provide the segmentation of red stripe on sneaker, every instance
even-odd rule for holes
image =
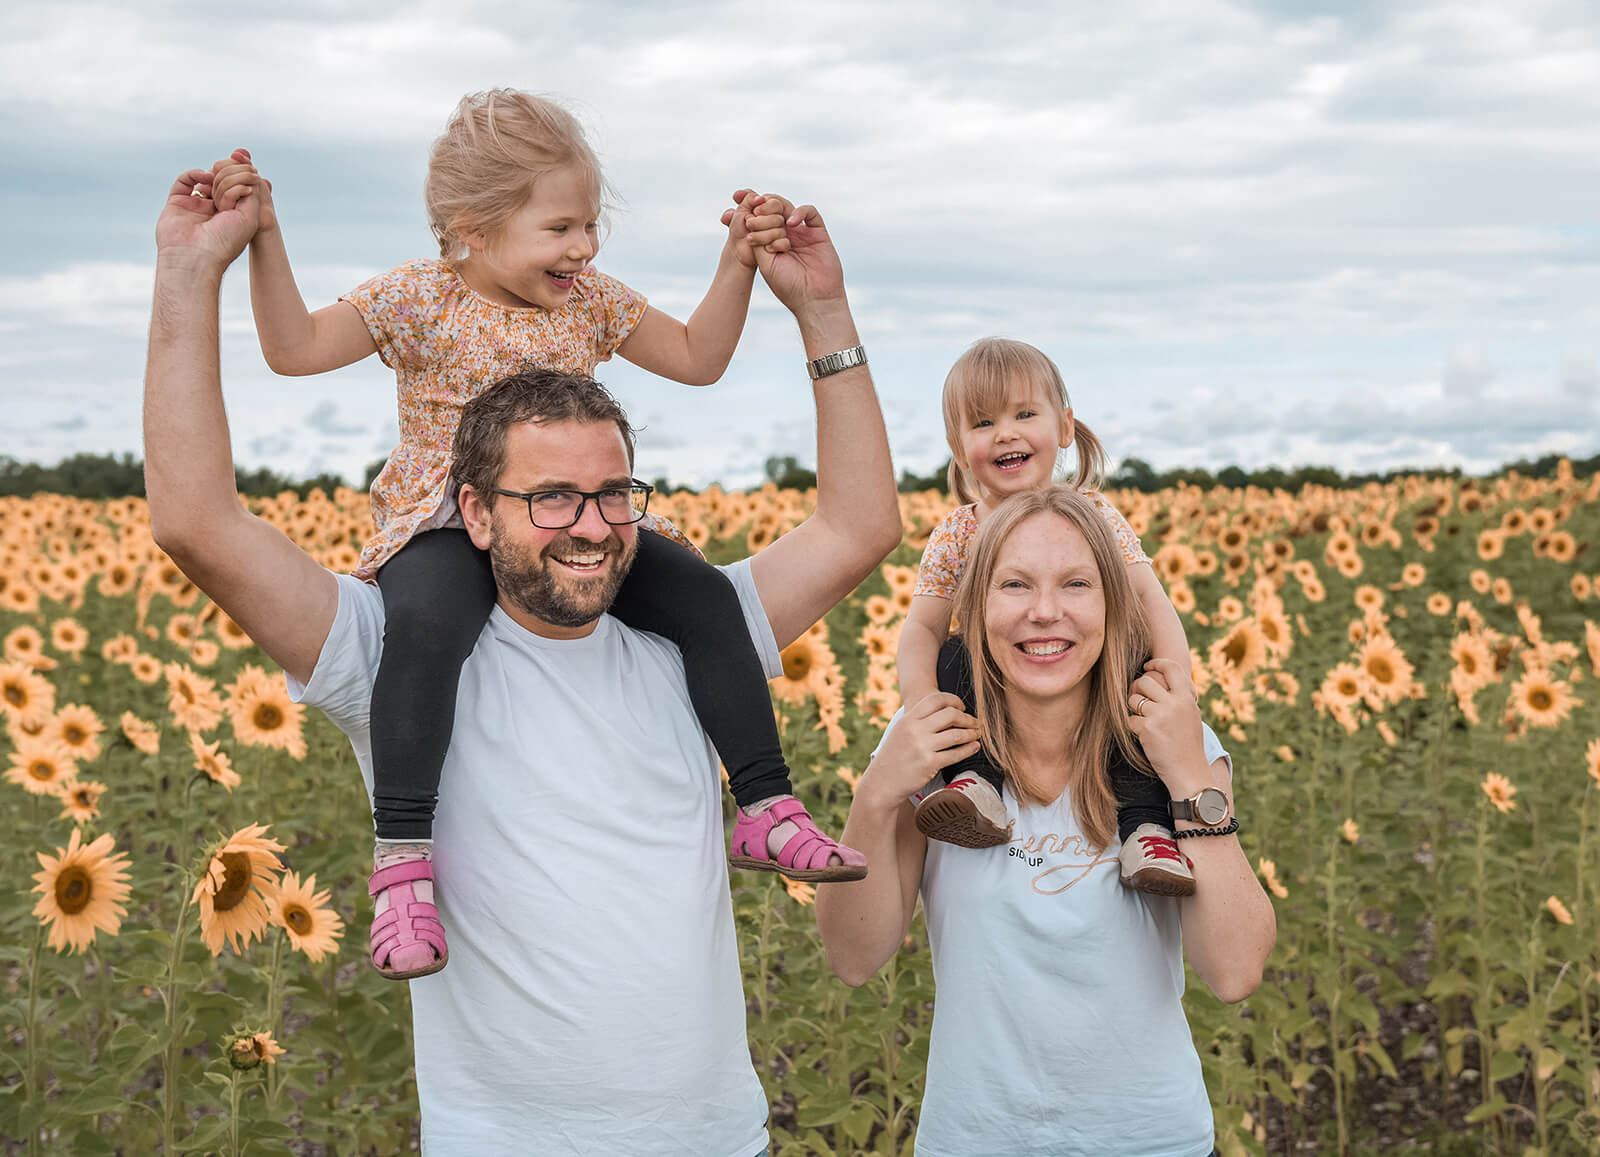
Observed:
[[[1164,859],[1181,862],[1182,857],[1174,840],[1166,837],[1156,836],[1139,837],[1139,842],[1143,846],[1145,855],[1157,859]]]

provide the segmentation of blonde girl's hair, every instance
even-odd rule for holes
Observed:
[[[1108,771],[1110,759],[1118,753],[1147,774],[1151,770],[1128,723],[1127,690],[1151,653],[1148,626],[1118,549],[1102,516],[1090,500],[1073,487],[1055,486],[1016,494],[999,506],[981,527],[953,604],[972,663],[977,715],[984,749],[1003,772],[1019,799],[1046,804],[1038,784],[1017,770],[1014,729],[1006,706],[1007,685],[987,638],[985,613],[1001,549],[1024,521],[1041,512],[1060,517],[1075,526],[1088,542],[1100,574],[1106,606],[1102,653],[1086,677],[1090,682],[1086,711],[1062,741],[1060,756],[1069,770],[1066,792],[1086,838],[1099,850],[1107,846],[1116,830],[1116,803]]]
[[[506,87],[464,95],[431,148],[424,192],[429,224],[445,260],[462,257],[464,234],[477,233],[493,236],[527,203],[539,178],[555,170],[575,167],[588,181],[597,212],[603,207],[608,191],[597,159],[576,117],[552,100]]]
[[[970,475],[970,465],[962,462],[962,432],[979,418],[997,414],[1005,404],[1011,388],[1019,379],[1027,382],[1055,407],[1057,420],[1070,411],[1070,401],[1059,370],[1050,358],[1031,344],[991,336],[974,342],[956,361],[945,378],[942,403],[944,423],[951,456],[948,477],[950,490],[963,505],[978,501],[978,488]],[[1098,487],[1107,470],[1108,458],[1100,440],[1082,422],[1075,421],[1076,474],[1071,484],[1078,489]]]

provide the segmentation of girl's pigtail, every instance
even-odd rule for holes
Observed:
[[[1074,445],[1078,467],[1072,484],[1077,490],[1099,489],[1107,473],[1109,464],[1107,454],[1101,442],[1083,422],[1074,420]]]

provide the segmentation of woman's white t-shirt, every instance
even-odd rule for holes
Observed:
[[[1096,854],[1082,833],[1065,793],[1048,806],[1020,805],[1007,789],[1004,802],[1016,822],[1010,844],[979,850],[928,840],[921,887],[936,980],[936,1003],[916,1152],[924,1157],[1207,1157],[1213,1148],[1212,1112],[1181,1000],[1185,981],[1177,900],[1124,889],[1119,880],[1118,841]],[[1208,727],[1205,753],[1209,762],[1227,754]]]

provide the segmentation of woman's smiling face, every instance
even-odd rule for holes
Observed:
[[[1020,523],[1001,547],[985,599],[984,616],[985,640],[1001,672],[1008,698],[1016,696],[1043,700],[1087,696],[1086,677],[1100,659],[1105,637],[1106,600],[1103,582],[1090,544],[1075,525],[1051,511],[1036,513]]]

